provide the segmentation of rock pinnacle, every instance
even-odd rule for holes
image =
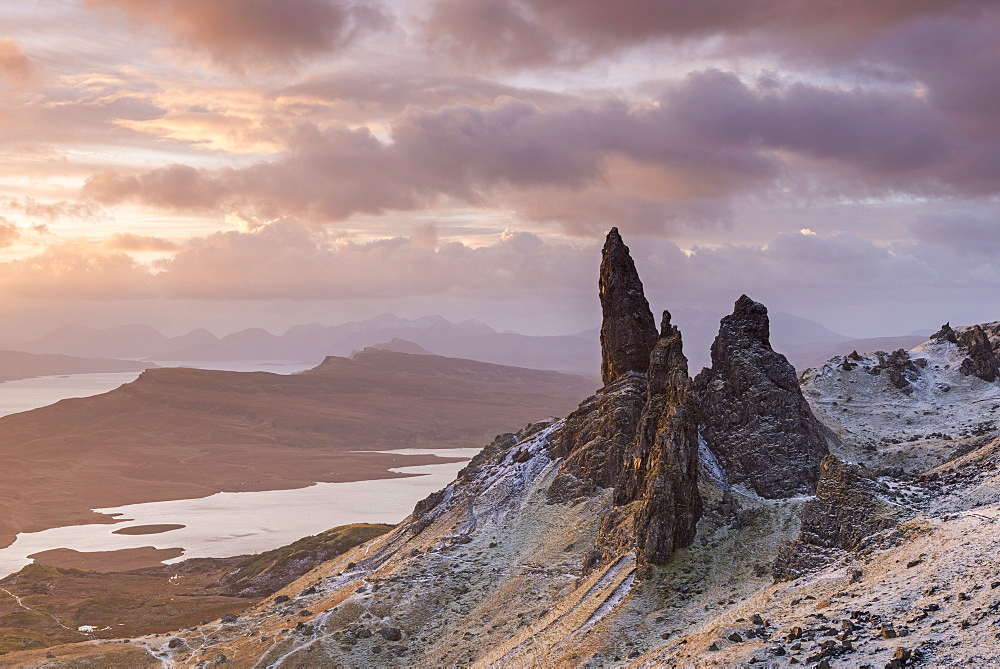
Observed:
[[[602,359],[602,379],[605,387],[630,371],[646,372],[649,365],[650,355],[656,343],[658,335],[653,315],[643,292],[643,287],[628,249],[616,228],[611,228],[603,248],[599,282],[603,319],[601,331]]]

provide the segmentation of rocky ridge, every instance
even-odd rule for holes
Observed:
[[[112,660],[167,666],[473,665],[478,666],[745,666],[906,666],[917,663],[982,665],[1000,661],[1000,647],[991,622],[1000,612],[997,549],[1000,545],[1000,434],[971,420],[989,415],[1000,386],[973,373],[987,357],[981,335],[957,328],[909,352],[842,355],[796,380],[786,360],[770,348],[766,309],[744,296],[722,324],[710,368],[691,381],[678,332],[666,313],[657,338],[647,336],[652,316],[627,249],[613,230],[602,263],[602,305],[612,333],[634,323],[621,348],[608,341],[606,386],[567,417],[497,437],[449,486],[418,504],[413,515],[387,534],[317,568],[262,605],[194,631],[133,640],[128,650],[112,643],[59,647],[52,662],[67,664]],[[897,430],[915,423],[937,429],[916,442],[899,442]],[[38,655],[18,654],[25,667],[46,663]],[[996,328],[980,327],[994,352]],[[624,297],[625,308],[613,304],[611,286]],[[648,350],[644,366],[635,357],[639,349]]]

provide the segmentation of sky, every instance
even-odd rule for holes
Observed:
[[[254,325],[278,332],[301,322],[332,324],[392,312],[411,318],[433,313],[533,334],[569,333],[596,326],[600,317],[596,286],[602,236],[616,225],[630,246],[654,309],[729,310],[741,293],[851,336],[879,336],[1000,319],[1000,4],[992,0],[621,0],[33,0],[0,2],[0,342],[38,336],[57,325],[147,323],[172,335],[203,326],[220,335]]]

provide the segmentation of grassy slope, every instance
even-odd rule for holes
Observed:
[[[130,637],[196,626],[207,620],[243,610],[283,587],[319,564],[390,530],[393,526],[381,524],[353,524],[332,529],[281,548],[248,557],[188,560],[178,564],[127,572],[101,573],[33,564],[0,581],[0,621],[0,653],[81,641],[90,638]],[[76,630],[80,625],[90,625],[99,629],[91,637]]]

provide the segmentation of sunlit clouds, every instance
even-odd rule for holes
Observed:
[[[284,314],[289,326],[302,316],[296,303],[364,317],[410,302],[424,309],[483,319],[500,328],[532,329],[531,314],[558,300],[565,327],[550,319],[546,330],[568,332],[588,326],[598,240],[613,224],[622,230],[652,291],[665,305],[717,308],[744,292],[851,334],[899,334],[945,321],[1000,319],[988,296],[1000,286],[997,195],[1000,191],[1000,7],[984,0],[810,3],[793,0],[646,1],[448,0],[353,2],[346,0],[50,0],[28,5],[8,1],[0,54],[0,313],[31,312],[36,329],[95,314],[125,323],[150,312],[139,304],[203,303],[233,310],[233,327],[252,325],[252,313]],[[52,304],[25,311],[25,300]]]

